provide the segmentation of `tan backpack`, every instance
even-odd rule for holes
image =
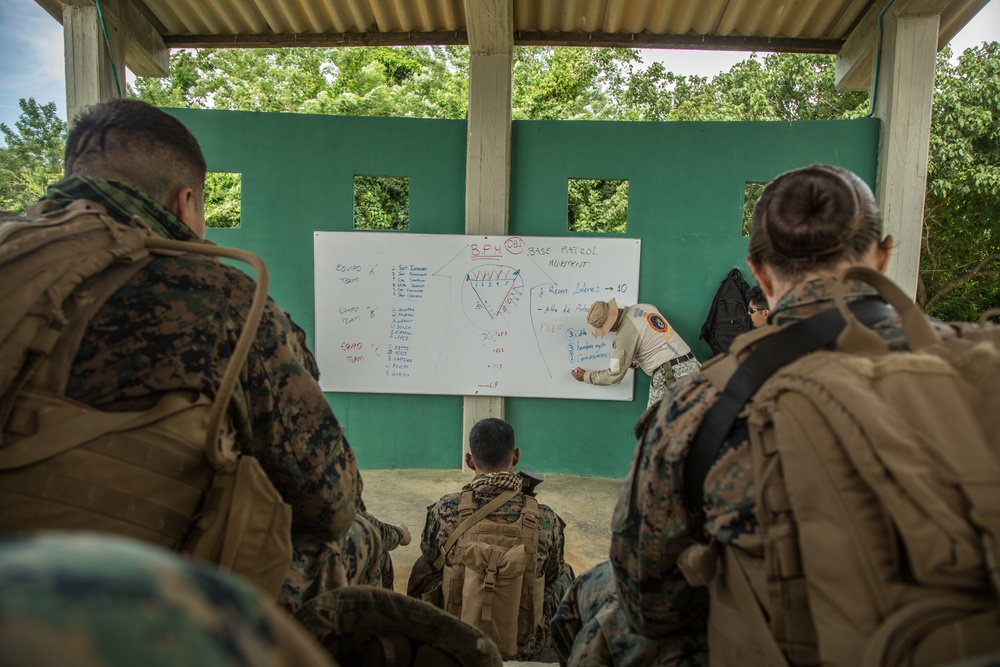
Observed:
[[[442,584],[443,608],[491,637],[504,657],[516,655],[518,644],[525,644],[533,638],[537,629],[543,625],[544,578],[536,576],[536,566],[539,531],[539,512],[537,500],[526,493],[518,522],[510,524],[491,521],[485,518],[516,495],[518,490],[504,491],[477,511],[472,489],[462,491],[459,510],[462,521],[448,538],[434,567],[438,570],[444,569]],[[446,556],[457,543],[456,565],[446,565]]]
[[[275,598],[291,563],[291,512],[253,456],[239,456],[226,415],[231,395],[254,339],[267,298],[268,273],[261,259],[249,253],[203,243],[170,241],[153,234],[135,217],[131,227],[111,219],[101,205],[81,199],[57,211],[50,205],[28,211],[37,217],[0,219],[0,275],[5,288],[0,296],[0,491],[0,534],[51,529],[87,529],[114,533],[147,541],[221,566],[244,577]],[[72,363],[87,326],[104,302],[151,259],[151,255],[190,253],[239,259],[252,265],[258,278],[252,306],[214,400],[190,391],[164,394],[153,408],[142,412],[105,412],[64,397]]]
[[[764,540],[765,558],[756,560],[733,546],[724,548],[722,572],[710,586],[709,653],[713,665],[785,664],[843,666],[937,665],[1000,650],[1000,576],[997,569],[1000,544],[1000,327],[986,323],[956,327],[956,336],[942,341],[918,308],[887,278],[869,269],[853,267],[837,281],[838,326],[833,329],[836,350],[821,349],[775,369],[759,370],[771,338],[770,354],[797,344],[795,336],[782,335],[797,324],[773,332],[759,331],[735,341],[731,359],[741,359],[741,369],[757,366],[758,374],[707,368],[706,375],[733,399],[742,391],[753,394],[744,411],[752,450],[756,513]],[[900,312],[910,352],[889,352],[885,341],[861,324],[841,295],[843,283],[852,277],[872,284]],[[691,581],[713,552],[691,549],[681,558]],[[685,472],[686,489],[703,486]],[[703,443],[695,439],[691,461]]]

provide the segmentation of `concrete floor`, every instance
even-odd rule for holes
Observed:
[[[462,485],[472,479],[473,473],[467,470],[362,470],[361,474],[364,482],[363,498],[370,512],[383,521],[390,523],[404,523],[411,531],[413,542],[392,552],[395,574],[395,590],[405,593],[406,584],[413,563],[419,555],[419,542],[426,515],[426,507],[446,494],[459,491]],[[545,479],[537,488],[537,497],[540,503],[550,506],[565,521],[566,559],[578,574],[609,557],[611,515],[621,487],[621,480],[560,475],[543,475]]]

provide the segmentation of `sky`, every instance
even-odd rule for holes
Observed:
[[[59,115],[65,120],[65,97],[62,26],[50,16],[33,0],[0,0],[0,121],[12,128],[20,114],[18,99],[33,97],[41,104],[55,101]],[[670,71],[680,75],[698,75],[710,78],[750,56],[749,52],[672,50],[642,50],[644,62],[660,61]],[[988,41],[1000,40],[1000,0],[991,0],[951,42],[953,50],[957,55],[967,48]]]

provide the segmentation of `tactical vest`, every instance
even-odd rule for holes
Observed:
[[[80,199],[61,210],[47,202],[28,210],[32,217],[0,219],[0,279],[5,286],[0,301],[0,395],[0,534],[51,529],[104,531],[138,539],[190,555],[240,574],[274,597],[285,578],[291,558],[291,512],[254,458],[238,454],[226,411],[267,302],[268,273],[257,256],[203,242],[178,242],[155,235],[136,217],[130,227],[110,218],[103,206]],[[214,399],[184,390],[163,394],[153,408],[139,412],[107,412],[64,397],[71,367],[87,326],[107,299],[156,256],[183,253],[233,258],[252,264],[257,274],[255,297]]]

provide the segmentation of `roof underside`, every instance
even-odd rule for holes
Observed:
[[[866,13],[883,0],[513,0],[514,43],[520,45],[612,46],[837,53]],[[127,0],[147,19],[168,47],[355,46],[381,44],[468,44],[465,0]],[[988,0],[955,0],[942,3],[939,45],[947,43]],[[73,0],[35,0],[61,21],[61,4],[77,4]]]

